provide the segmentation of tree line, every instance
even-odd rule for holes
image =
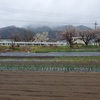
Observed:
[[[95,44],[99,44],[100,46],[100,29],[92,30],[94,29],[83,30],[79,30],[76,28],[66,28],[66,29],[62,31],[58,31],[56,34],[58,38],[57,40],[66,40],[67,44],[71,47],[73,47],[74,44],[77,39],[78,38],[74,39],[74,37],[79,37],[80,40],[83,41],[86,46],[88,46],[91,41]],[[33,41],[38,42],[42,42],[46,41],[45,42],[49,40],[49,34],[48,32],[36,33],[35,34],[31,31],[29,30],[28,29],[26,33],[23,33],[25,34],[21,36],[16,32],[17,33],[12,33],[11,37],[13,40],[18,42],[19,41],[31,42]]]
[[[82,31],[75,28],[68,28],[63,31],[59,32],[60,39],[62,39],[66,40],[67,44],[71,47],[73,47],[74,43],[74,42],[77,40],[72,38],[77,37],[79,37],[80,40],[83,41],[86,46],[88,46],[91,41],[95,44],[99,44],[100,46],[100,29],[95,30],[91,29],[85,30],[83,31],[82,29]]]

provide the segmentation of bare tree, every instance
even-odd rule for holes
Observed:
[[[26,42],[34,41],[34,35],[32,31],[28,30],[27,31],[23,36],[22,39]]]
[[[12,42],[11,47],[15,48],[13,47],[15,47],[15,42],[16,42],[20,41],[20,37],[18,33],[16,31],[15,33],[11,33],[11,40]]]
[[[100,28],[96,29],[96,36],[95,41],[96,45],[99,45],[100,47]]]
[[[100,46],[100,38],[99,38],[97,39],[96,39],[95,43],[96,41],[96,45]]]
[[[90,29],[92,30],[80,31],[79,34],[81,37],[81,38],[85,44],[87,46],[91,41],[95,41],[95,39],[97,35],[97,31]]]
[[[62,35],[63,37],[63,39],[65,39],[67,43],[67,45],[68,43],[70,47],[74,47],[73,46],[75,40],[72,38],[76,36],[76,32],[77,33],[75,28],[69,28],[65,30]]]
[[[18,33],[16,32],[17,33],[12,33],[11,35],[11,39],[12,39],[16,42],[20,41],[20,37]]]

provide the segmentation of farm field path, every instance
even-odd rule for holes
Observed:
[[[91,73],[93,72],[88,73],[68,72],[41,72],[23,71],[1,71],[0,74],[0,100],[100,100],[100,73]]]

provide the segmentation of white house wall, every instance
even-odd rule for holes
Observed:
[[[22,46],[29,45],[33,45],[31,46],[37,45],[41,45],[48,46],[52,45],[53,46],[57,46],[66,45],[66,43],[62,43],[54,42],[13,42],[15,45],[24,45]],[[0,42],[0,45],[4,46],[2,45],[8,45],[6,46],[11,45],[12,45],[12,42],[4,42]]]

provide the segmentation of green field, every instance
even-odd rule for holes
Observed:
[[[0,52],[4,52],[9,51],[14,52],[18,51],[16,52],[28,52],[26,51],[33,52],[39,52],[37,53],[41,52],[39,53],[50,52],[100,52],[100,47],[96,46],[90,46],[92,45],[88,46],[75,46],[72,48],[71,48],[68,46],[23,46],[11,48],[8,46],[0,46]]]
[[[38,71],[93,71],[97,72],[99,71],[100,73],[100,57],[55,57],[47,58],[49,57],[41,58],[37,57],[36,59],[36,57],[30,58],[13,58],[5,57],[7,58],[0,57],[0,70],[21,70]],[[12,48],[11,48],[8,46],[0,46],[0,52],[5,52],[7,50],[9,52],[28,52],[26,51],[35,52],[41,53],[50,52],[98,52],[100,51],[100,47],[94,46],[76,46],[72,48],[70,48],[67,46],[57,46],[59,47],[55,46],[23,46]]]
[[[54,65],[55,66],[49,65],[18,65],[20,64],[12,65],[13,64],[9,65],[4,64],[2,65],[1,63],[0,68],[0,70],[3,71],[7,70],[18,71],[68,71],[66,72],[70,71],[74,71],[79,72],[77,71],[84,72],[100,72],[100,65],[84,65],[86,66],[80,65],[81,66],[77,65],[64,65],[64,64],[56,66]]]
[[[21,71],[19,70],[27,71],[25,70],[32,71],[75,71],[90,72],[100,72],[100,57],[55,57],[53,58],[41,58],[43,59],[39,58],[13,58],[15,59],[9,58],[0,58],[0,70],[16,70]]]

